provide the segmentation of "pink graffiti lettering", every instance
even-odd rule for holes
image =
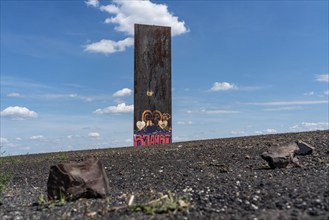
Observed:
[[[151,134],[149,135],[134,135],[134,146],[155,145],[153,144],[167,144],[171,143],[171,134]]]

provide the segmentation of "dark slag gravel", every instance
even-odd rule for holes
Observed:
[[[12,179],[9,185],[0,195],[0,219],[45,219],[49,220],[56,219],[232,219],[262,219],[266,220],[277,219],[317,219],[329,220],[329,130],[321,131],[267,135],[176,143],[163,146],[154,146],[135,148],[116,148],[62,153],[53,153],[6,157],[0,158],[0,172],[10,174]],[[106,168],[111,191],[109,196],[104,199],[81,199],[73,202],[55,203],[44,204],[41,197],[46,195],[46,186],[50,166],[59,163],[71,161],[80,161],[90,157],[98,157]],[[315,150],[312,155],[298,157],[303,168],[294,167],[281,169],[269,169],[267,164],[260,156],[269,146],[297,141],[301,140],[314,146]],[[181,198],[188,196],[190,208],[173,212],[151,215],[131,210],[126,206],[131,195],[135,195],[135,203],[141,204],[159,198],[159,193],[168,193],[169,191]]]

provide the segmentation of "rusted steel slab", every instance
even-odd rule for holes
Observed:
[[[155,144],[171,143],[172,139],[172,105],[171,76],[171,28],[169,27],[147,25],[135,24],[134,61],[134,146],[150,145]]]

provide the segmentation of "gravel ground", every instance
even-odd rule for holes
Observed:
[[[170,145],[133,148],[113,148],[97,150],[29,155],[0,158],[0,181],[4,181],[4,174],[12,178],[6,189],[0,195],[0,219],[142,219],[282,219],[318,219],[329,220],[329,130],[320,131],[231,138],[175,143]],[[111,191],[109,197],[102,199],[82,199],[72,202],[51,202],[44,198],[46,194],[46,185],[50,166],[59,163],[71,161],[80,161],[90,157],[98,157],[106,168]],[[269,146],[297,141],[301,140],[312,145],[316,148],[312,155],[298,157],[303,167],[295,167],[280,169],[269,169],[267,164],[260,156]],[[172,193],[177,207],[171,211],[165,210],[160,214],[149,215],[144,212],[138,212],[127,205],[129,199],[134,195],[134,205],[139,205],[154,201]]]

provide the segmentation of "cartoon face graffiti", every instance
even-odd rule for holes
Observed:
[[[158,110],[153,111],[149,110],[145,110],[142,114],[141,121],[137,121],[136,126],[139,132],[140,131],[144,130],[148,127],[156,127],[156,130],[172,130],[167,126],[169,125],[168,121],[171,117],[170,114],[166,113],[162,113]]]

